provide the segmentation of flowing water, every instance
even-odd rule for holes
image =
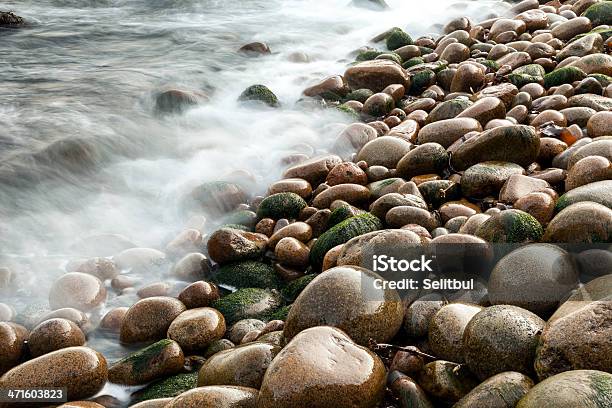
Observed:
[[[52,278],[61,274],[71,243],[82,237],[99,233],[120,233],[140,246],[163,248],[166,242],[185,226],[187,221],[176,209],[181,196],[203,181],[223,179],[247,170],[241,177],[249,180],[254,193],[264,193],[267,184],[281,176],[283,157],[296,153],[311,154],[329,147],[345,117],[331,111],[305,110],[294,106],[304,88],[326,76],[343,72],[351,60],[350,53],[375,35],[395,25],[415,36],[440,33],[441,23],[462,15],[480,20],[509,7],[499,0],[469,1],[431,0],[426,1],[388,0],[391,10],[380,12],[348,7],[349,0],[247,0],[225,1],[199,0],[23,0],[0,2],[0,10],[12,10],[26,18],[30,27],[0,32],[0,266],[9,265],[17,272],[20,286],[17,294],[0,293],[17,308],[27,302],[44,301]],[[211,100],[180,115],[160,117],[153,112],[153,93],[168,86],[204,91]],[[276,110],[239,106],[235,100],[245,87],[258,83],[266,84],[278,95],[283,107]],[[251,59],[235,52],[241,45],[253,41],[266,41],[274,54]],[[307,62],[296,62],[295,55],[307,55]]]

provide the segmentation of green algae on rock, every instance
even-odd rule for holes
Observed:
[[[379,218],[369,213],[365,213],[347,219],[334,226],[320,236],[311,249],[310,254],[310,261],[313,266],[320,268],[325,254],[331,249],[336,246],[347,242],[351,239],[359,235],[378,230],[382,228],[382,223]]]
[[[249,260],[251,261],[236,262],[224,265],[217,271],[213,278],[215,282],[220,285],[229,286],[237,289],[242,288],[278,289],[281,283],[279,277],[270,265],[262,262]]]
[[[531,215],[523,211],[515,209],[506,210],[494,215],[487,220],[476,230],[475,235],[489,242],[502,243],[513,243],[534,242],[539,241],[543,234],[543,230],[541,224]]]
[[[221,312],[225,318],[228,326],[242,319],[253,318],[265,320],[269,320],[272,313],[278,309],[282,304],[281,296],[278,292],[265,289],[255,288],[244,288],[223,297],[212,304],[213,307]]]
[[[279,105],[278,99],[274,93],[270,89],[264,85],[259,84],[250,86],[242,92],[238,99],[239,101],[246,102],[260,102],[271,107],[278,107]]]
[[[287,192],[273,194],[267,197],[260,203],[257,212],[258,219],[267,218],[271,218],[276,220],[281,218],[294,219],[298,217],[300,212],[307,204],[305,200],[296,193]]]
[[[131,403],[134,404],[145,401],[156,399],[175,397],[197,386],[198,372],[192,373],[184,373],[175,375],[152,383],[148,385],[143,389],[136,392],[132,395]]]

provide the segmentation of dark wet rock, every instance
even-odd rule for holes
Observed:
[[[575,370],[562,373],[547,379],[535,385],[517,404],[515,408],[550,408],[557,407],[568,408],[572,407],[595,408],[610,406],[612,403],[612,395],[609,391],[612,381],[612,374],[594,370]]]
[[[176,89],[166,89],[155,94],[155,104],[154,109],[159,114],[181,114],[189,108],[204,102],[208,101],[208,96],[200,91]]]
[[[533,244],[516,249],[501,259],[492,271],[489,282],[489,298],[492,304],[504,304],[518,306],[542,316],[550,314],[557,306],[561,299],[578,286],[578,273],[569,254],[561,248],[547,244]]]
[[[90,397],[100,391],[106,382],[108,373],[106,360],[101,354],[87,347],[71,347],[58,350],[28,361],[15,367],[0,377],[0,387],[4,389],[9,388],[44,388],[65,387],[68,400],[77,400]]]
[[[538,154],[540,142],[534,128],[522,125],[517,125],[513,126],[503,126],[491,129],[481,133],[480,135],[473,137],[462,143],[456,150],[451,158],[451,163],[454,168],[458,170],[463,170],[475,164],[485,161],[503,161],[515,163],[523,167],[527,166],[536,160]]]
[[[108,369],[109,381],[114,383],[126,385],[136,385],[143,384],[162,377],[179,373],[182,369],[185,361],[183,353],[179,345],[174,341],[168,339],[164,339],[138,351],[115,363]]]
[[[161,339],[166,337],[166,333],[172,321],[186,309],[185,305],[175,298],[167,297],[151,297],[139,301],[129,308],[122,322],[120,337],[122,342],[129,343],[134,343],[157,340]]]
[[[482,380],[506,371],[516,371],[529,376],[533,373],[533,362],[540,333],[545,323],[541,318],[527,310],[515,306],[505,305],[495,305],[487,308],[475,315],[473,319],[468,323],[463,336],[463,346],[465,354],[465,360],[470,370]]]
[[[389,375],[388,382],[393,393],[393,394],[398,400],[401,407],[428,408],[432,408],[433,406],[429,400],[427,395],[419,385],[411,378],[405,375],[403,375],[398,371],[392,371]]]
[[[26,349],[25,342],[27,338],[27,330],[20,330],[13,325],[6,322],[0,322],[0,376],[10,369],[17,365]]]
[[[477,379],[466,369],[458,367],[456,363],[442,360],[437,360],[427,364],[419,374],[417,380],[419,385],[437,402],[445,406],[451,405],[459,400],[474,388],[478,383]]]
[[[587,107],[593,109],[597,111],[608,111],[612,109],[612,98],[593,94],[580,94],[568,98],[568,107]]]
[[[612,303],[608,301],[596,301],[588,304],[576,311],[553,321],[545,327],[541,337],[534,365],[540,380],[547,378],[564,371],[587,369],[604,371],[608,372],[612,371],[612,326],[611,322],[612,316]]]
[[[0,27],[16,28],[25,25],[25,20],[21,17],[17,15],[12,12],[6,12],[0,11]]]
[[[253,102],[262,103],[268,106],[273,107],[278,107],[279,105],[278,99],[274,93],[270,89],[264,85],[253,85],[244,90],[237,100],[244,102]]]
[[[403,310],[398,294],[395,290],[374,288],[374,280],[381,278],[376,274],[366,269],[354,266],[341,266],[329,270],[316,278],[303,290],[294,303],[287,318],[284,330],[285,337],[291,339],[301,331],[307,328],[320,325],[328,325],[342,329],[355,341],[359,344],[367,344],[371,337],[379,342],[385,342],[391,339],[397,332],[402,324]],[[368,288],[366,292],[362,289],[362,285]]]
[[[339,75],[335,75],[327,78],[312,86],[304,90],[303,94],[309,97],[320,97],[327,100],[338,101],[342,99],[349,91],[347,84],[345,82],[343,77]]]
[[[271,53],[269,46],[265,43],[257,41],[257,42],[248,43],[240,47],[238,51],[245,54],[249,56],[257,56],[269,54]]]
[[[453,406],[455,408],[470,408],[474,407],[505,408],[514,407],[518,401],[535,385],[529,377],[517,372],[509,371],[497,374],[485,380],[466,395]]]
[[[585,11],[583,15],[591,21],[593,28],[602,25],[612,25],[612,4],[602,2],[600,3],[596,3],[592,5]]]
[[[422,209],[427,211],[427,204],[420,194],[419,195],[394,193],[389,193],[384,195],[372,203],[370,207],[371,213],[383,220],[390,209],[397,207],[402,206],[410,206]]]
[[[240,320],[251,318],[269,320],[270,315],[280,307],[282,302],[278,292],[264,289],[254,288],[244,288],[230,294],[214,302],[212,306],[223,314],[228,325],[230,325]]]
[[[408,179],[421,174],[438,173],[448,165],[448,154],[444,147],[436,143],[425,143],[408,152],[397,164],[397,173],[406,179]]]
[[[307,406],[333,406],[339,408],[373,408],[381,401],[384,390],[386,375],[385,368],[380,358],[367,349],[356,344],[342,331],[331,327],[312,327],[297,334],[272,362],[264,378],[258,402],[258,408],[295,408]]]
[[[274,358],[280,350],[279,347],[265,343],[256,342],[219,352],[209,358],[200,369],[198,379],[198,386],[217,385],[232,385],[256,388],[260,388],[265,373]]]

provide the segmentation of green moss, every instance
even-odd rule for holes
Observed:
[[[529,214],[519,210],[510,209],[493,216],[483,223],[476,231],[475,235],[489,242],[496,243],[513,243],[536,242],[540,240],[543,234],[543,229],[539,222]]]
[[[310,261],[313,266],[317,268],[321,267],[325,255],[329,250],[338,245],[343,244],[355,237],[361,235],[378,230],[382,229],[382,221],[370,213],[366,213],[348,219],[336,225],[321,235],[312,247],[310,254]]]
[[[240,225],[250,230],[254,228],[257,222],[257,218],[256,214],[252,211],[246,210],[242,210],[238,211],[235,211],[224,216],[222,220],[222,224],[227,224]]]
[[[244,102],[250,101],[261,102],[271,107],[278,107],[279,103],[276,96],[270,89],[263,85],[252,85],[245,90],[239,97],[238,100]]]
[[[428,116],[427,123],[430,123],[442,120],[454,118],[466,109],[473,104],[469,99],[465,98],[456,98],[451,100],[445,101],[439,104],[432,110]]]
[[[240,320],[252,318],[263,320],[268,320],[268,317],[276,311],[282,304],[282,300],[278,292],[265,289],[255,288],[242,288],[214,302],[212,306],[224,315],[227,324],[231,325]]]
[[[355,59],[360,62],[365,61],[373,60],[377,57],[382,54],[384,54],[384,52],[379,50],[369,49],[371,50],[366,50],[359,53]]]
[[[286,301],[291,303],[295,301],[295,300],[303,290],[316,276],[316,274],[308,274],[289,283],[281,292],[281,294]]]
[[[275,311],[275,312],[270,315],[270,320],[281,320],[286,321],[287,317],[292,305],[288,305],[281,307]]]
[[[248,260],[248,261],[239,262],[223,265],[214,276],[214,281],[219,284],[229,286],[236,288],[259,288],[278,289],[280,285],[280,281],[272,266],[261,262]]]
[[[307,206],[307,204],[305,200],[297,194],[290,192],[283,192],[267,196],[260,204],[257,211],[257,215],[259,219],[266,218],[271,218],[276,220],[281,218],[294,219],[298,217],[301,210]]]
[[[612,375],[599,371],[593,371],[590,377],[591,382],[591,386],[595,393],[593,397],[594,401],[596,401],[598,408],[607,408],[612,406]]]
[[[512,73],[519,74],[523,74],[535,77],[542,77],[546,74],[545,70],[541,65],[537,64],[528,64],[515,69]]]
[[[600,34],[605,42],[608,38],[612,36],[612,28],[602,27],[600,28],[596,28],[587,33],[585,33],[578,35],[568,42],[569,43],[570,43],[576,40],[584,37],[591,34]]]
[[[418,46],[420,52],[422,56],[424,56],[430,54],[434,52],[434,49],[427,47],[422,46]]]
[[[328,229],[334,226],[347,219],[357,215],[353,207],[346,205],[348,206],[341,206],[332,211],[327,223],[327,229]]]
[[[612,25],[612,2],[608,1],[604,1],[591,5],[582,15],[586,17],[592,22],[592,26],[595,27],[602,25]]]
[[[500,66],[496,61],[492,60],[484,60],[479,62],[481,62],[481,63],[491,70],[491,71],[496,72],[499,70]]]
[[[572,82],[581,80],[585,78],[586,74],[580,68],[569,66],[557,69],[544,76],[544,87],[548,88],[568,83],[571,84]]]
[[[402,63],[402,59],[400,55],[396,53],[392,52],[387,52],[389,53],[384,53],[377,56],[375,59],[378,60],[382,59],[389,60],[396,62],[396,63],[401,65]]]
[[[361,89],[355,90],[351,92],[345,97],[345,101],[355,100],[360,102],[363,103],[371,96],[374,94],[371,90],[363,88],[364,89]]]
[[[412,39],[409,34],[405,32],[399,28],[394,28],[391,32],[386,39],[386,45],[388,49],[392,51],[407,45],[412,45],[413,43]]]
[[[424,64],[424,61],[422,57],[414,57],[409,59],[403,63],[403,67],[406,69],[411,67],[419,65]]]
[[[161,380],[153,382],[143,389],[133,394],[131,404],[135,404],[140,402],[154,399],[174,397],[197,386],[198,372],[188,373],[180,374]]]
[[[526,74],[521,74],[513,73],[508,75],[509,82],[516,86],[518,89],[525,85],[531,83],[536,83],[543,84],[543,77],[539,77],[533,76]]]
[[[436,74],[432,70],[428,69],[423,70],[418,72],[413,75],[410,88],[409,93],[413,95],[417,95],[423,92],[426,88],[435,83],[436,79]]]
[[[587,76],[588,77],[595,78],[601,85],[604,88],[611,84],[612,82],[612,77],[604,74],[595,73]]]
[[[360,117],[358,112],[356,111],[352,108],[344,104],[343,104],[336,107],[337,110],[351,117],[352,120],[359,120]]]
[[[124,365],[122,364],[130,365],[133,372],[138,372],[146,370],[159,356],[164,350],[175,342],[169,339],[163,339],[149,346],[135,352],[114,364],[115,365]]]

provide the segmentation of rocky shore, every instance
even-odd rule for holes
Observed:
[[[70,407],[356,408],[469,407],[510,408],[611,408],[612,402],[612,0],[524,1],[512,4],[507,13],[481,22],[459,17],[440,28],[439,36],[413,38],[408,29],[393,27],[353,53],[344,73],[326,78],[304,90],[298,106],[304,109],[330,109],[352,121],[336,137],[329,152],[287,157],[285,173],[261,196],[252,196],[240,181],[222,180],[202,184],[180,201],[189,226],[158,248],[139,248],[123,236],[108,234],[89,237],[74,245],[63,275],[53,283],[46,303],[16,311],[13,304],[0,303],[0,388],[66,387]],[[438,254],[438,264],[476,280],[476,290],[421,291],[407,295],[375,283],[383,277],[369,269],[373,253]],[[197,92],[165,90],[158,95],[155,111],[175,115],[209,98]],[[239,96],[239,101],[263,109],[279,109],[279,98],[264,85],[252,85]],[[0,266],[0,291],[17,291],[17,272]],[[245,44],[239,52],[265,59],[271,49],[264,43]],[[20,25],[24,21],[11,13],[0,13],[0,25]],[[128,402],[113,394],[108,384],[120,385],[130,393]],[[97,344],[113,343],[121,353],[99,353]],[[164,280],[151,283],[146,276],[164,276]],[[376,0],[372,13],[387,6]]]

